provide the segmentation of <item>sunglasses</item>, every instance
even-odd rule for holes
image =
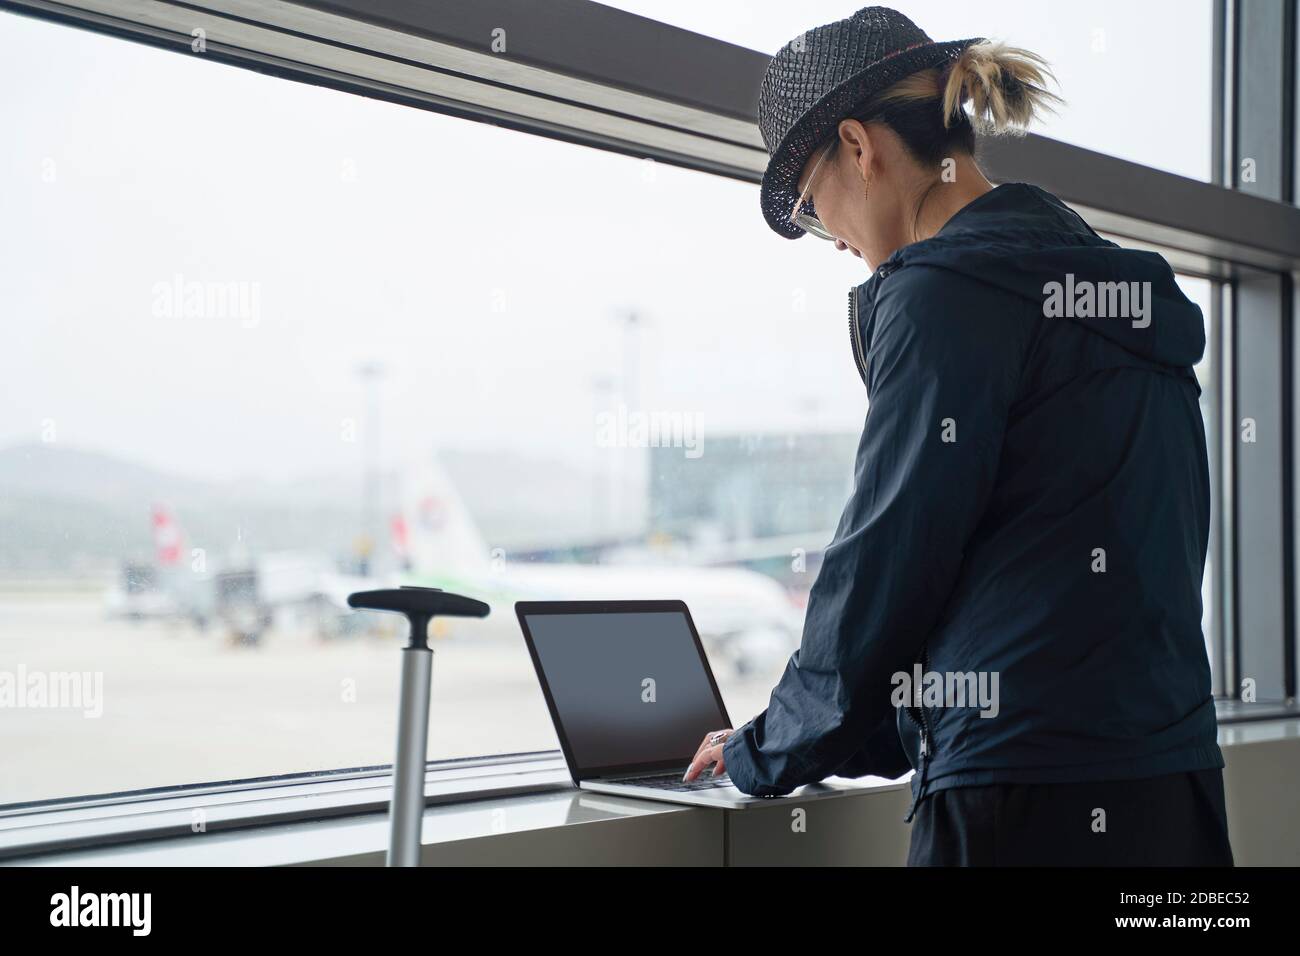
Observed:
[[[814,165],[807,184],[794,205],[790,218],[793,223],[813,235],[826,240],[835,242],[836,238],[817,217],[811,200],[807,198],[811,190],[820,167],[831,150],[825,149]]]

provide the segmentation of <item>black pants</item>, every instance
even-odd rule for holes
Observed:
[[[1136,780],[1051,784],[1004,784],[946,789],[925,796],[915,809],[908,866],[1233,866],[1233,858],[1227,830],[1222,771],[1218,768]]]

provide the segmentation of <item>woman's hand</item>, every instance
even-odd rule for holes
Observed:
[[[696,779],[708,766],[715,765],[712,775],[716,778],[726,773],[723,755],[723,746],[727,738],[734,732],[730,728],[706,734],[692,762],[683,778],[683,782],[689,782]]]

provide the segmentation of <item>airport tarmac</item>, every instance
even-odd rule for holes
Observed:
[[[102,594],[92,591],[44,591],[38,594],[0,592],[0,674],[102,674],[102,715],[86,715],[87,707],[5,706],[0,713],[0,805],[90,794],[391,763],[394,744],[401,630],[324,641],[307,630],[272,630],[258,647],[235,646],[216,625],[202,632],[185,622],[116,620],[105,617]],[[517,623],[509,609],[496,609],[487,621],[453,621],[436,635],[428,753],[431,759],[556,749],[558,744]],[[763,708],[784,663],[743,679],[714,664],[730,715],[738,725]],[[83,690],[93,697],[93,680]]]

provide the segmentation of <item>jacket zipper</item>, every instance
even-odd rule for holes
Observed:
[[[917,803],[923,794],[927,776],[928,764],[933,744],[933,740],[924,706],[905,708],[907,715],[917,726],[920,732],[921,776],[917,791],[904,821],[908,823],[912,821]],[[866,363],[862,345],[858,317],[857,298],[858,286],[849,289],[848,305],[848,319],[851,345],[856,366],[863,382],[867,385]],[[878,280],[883,280],[896,269],[897,265],[883,264],[878,271]],[[922,675],[929,672],[928,647],[923,645],[921,655]]]
[[[863,383],[868,385],[865,356],[862,343],[858,317],[857,297],[858,287],[854,286],[849,290],[848,303],[848,320],[851,345],[856,366]],[[896,269],[896,265],[883,264],[877,272],[879,279],[885,278]]]
[[[928,764],[933,750],[933,735],[930,729],[925,708],[923,703],[915,707],[909,706],[905,708],[907,715],[918,726],[920,733],[920,756],[921,762],[920,777],[917,789],[904,821],[909,824],[913,819],[916,807],[923,795],[927,779]],[[921,654],[922,678],[929,672],[928,646],[923,645]]]
[[[857,312],[857,286],[849,289],[849,309],[848,314],[850,338],[855,362],[862,381],[867,385],[867,378],[865,368],[865,362],[861,346]]]

